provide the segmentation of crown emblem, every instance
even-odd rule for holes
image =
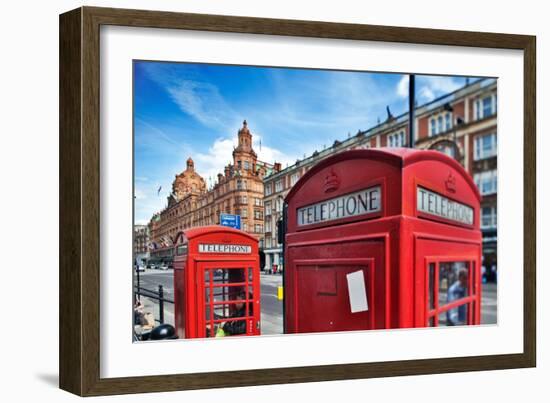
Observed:
[[[340,181],[338,177],[334,172],[332,168],[325,178],[324,183],[324,191],[325,193],[329,193],[334,191],[337,190],[340,184]]]
[[[445,179],[445,184],[446,190],[452,193],[455,193],[456,191],[456,177],[453,176],[451,171],[449,174],[446,180]]]

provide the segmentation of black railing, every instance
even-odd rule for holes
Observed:
[[[154,320],[164,325],[164,304],[169,303],[174,304],[174,301],[164,297],[164,290],[162,285],[158,285],[158,291],[152,290],[137,286],[134,286],[134,291],[135,295],[139,298],[142,296],[151,299],[159,301],[159,318]]]

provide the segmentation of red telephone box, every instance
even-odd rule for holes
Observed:
[[[239,335],[260,335],[260,293],[258,240],[245,232],[224,226],[208,226],[191,229],[178,233],[174,248],[174,285],[175,327],[179,338],[213,337],[220,334],[220,328],[226,336]]]
[[[310,169],[296,184],[287,196],[285,251],[285,333],[292,333],[479,324],[481,295],[481,233],[479,229],[480,195],[472,179],[459,163],[442,153],[435,151],[390,148],[346,151],[326,159]]]

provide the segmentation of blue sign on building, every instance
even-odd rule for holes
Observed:
[[[235,215],[222,213],[220,217],[220,224],[223,226],[231,227],[237,229],[241,229],[241,219],[240,215]]]

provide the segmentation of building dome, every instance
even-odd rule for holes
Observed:
[[[172,186],[172,194],[177,200],[181,200],[186,195],[192,193],[202,193],[206,192],[206,181],[194,170],[194,161],[189,157],[186,162],[186,170],[176,176]]]

